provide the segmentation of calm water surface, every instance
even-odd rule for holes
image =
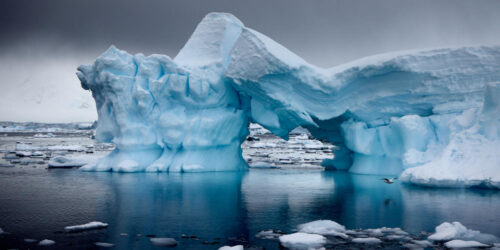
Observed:
[[[71,248],[92,248],[97,241],[114,243],[119,249],[155,249],[146,236],[173,237],[179,241],[178,249],[216,249],[225,244],[237,244],[236,237],[248,240],[247,245],[276,249],[280,248],[275,241],[258,239],[254,236],[261,230],[272,229],[292,232],[298,224],[320,219],[334,220],[350,229],[388,227],[400,227],[411,233],[432,232],[435,226],[445,221],[459,221],[469,228],[500,236],[500,192],[491,190],[425,189],[399,184],[384,184],[378,176],[356,175],[340,172],[306,171],[300,170],[252,170],[245,172],[180,174],[156,174],[152,173],[130,174],[81,172],[77,170],[57,170],[2,168],[0,172],[0,228],[11,234],[0,236],[0,248],[25,248],[34,246],[23,242],[23,238],[51,239],[57,242],[52,249]],[[110,223],[107,229],[68,234],[59,232],[66,226],[86,223],[95,220]],[[198,236],[199,240],[181,238],[182,234]],[[202,241],[219,241],[217,245],[204,245]],[[121,233],[129,234],[125,238]]]

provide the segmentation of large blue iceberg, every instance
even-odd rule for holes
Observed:
[[[164,55],[131,55],[112,46],[91,65],[78,67],[78,76],[84,89],[91,90],[96,101],[98,117],[97,140],[116,143],[116,150],[95,165],[86,165],[84,170],[135,172],[143,171],[162,172],[189,172],[233,170],[246,168],[240,146],[247,136],[250,122],[258,123],[280,137],[287,139],[289,132],[299,126],[307,128],[315,138],[335,144],[334,159],[325,162],[328,168],[366,174],[400,175],[403,180],[424,185],[469,186],[482,185],[500,187],[500,47],[474,47],[402,52],[367,57],[341,66],[325,69],[311,65],[273,40],[245,26],[234,15],[222,13],[210,13],[202,21],[186,44],[174,59]]]

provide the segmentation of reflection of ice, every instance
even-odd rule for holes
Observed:
[[[490,190],[467,190],[420,188],[412,186],[405,186],[401,190],[402,199],[405,215],[402,222],[406,228],[414,229],[421,228],[429,232],[434,231],[434,227],[446,221],[459,221],[468,228],[473,228],[482,232],[497,235],[499,234],[498,224],[486,223],[486,221],[500,221],[500,198],[498,191]],[[420,214],[426,214],[425,219],[421,218]],[[478,214],[478,208],[480,208],[480,212]]]
[[[274,206],[281,206],[286,205],[291,212],[296,212],[309,207],[312,202],[321,196],[327,195],[331,195],[334,189],[335,185],[332,180],[325,179],[322,172],[318,171],[281,171],[251,170],[243,181],[242,190],[245,200],[249,205],[248,210],[251,212],[265,211]],[[261,195],[265,193],[274,199],[263,199]]]

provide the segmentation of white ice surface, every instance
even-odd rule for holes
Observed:
[[[238,245],[234,246],[224,246],[219,248],[218,250],[241,250],[245,249],[243,247],[243,245]]]
[[[38,244],[40,246],[50,246],[55,244],[55,241],[47,239],[43,239],[45,240],[41,240]]]
[[[283,235],[279,237],[280,243],[285,247],[293,249],[314,249],[322,247],[327,241],[325,237],[321,235],[317,234],[312,234],[306,233],[299,232],[291,234]]]
[[[67,226],[63,229],[68,232],[80,231],[97,229],[104,228],[108,226],[108,224],[106,223],[101,222],[97,221],[93,221],[85,224],[71,226]]]
[[[435,241],[443,241],[456,240],[454,239],[461,240],[471,240],[478,241],[484,243],[491,244],[499,241],[499,238],[493,235],[482,233],[479,231],[468,229],[459,222],[455,222],[449,223],[450,222],[445,222],[435,228],[435,233],[434,233],[428,237],[428,240]]]
[[[368,237],[364,238],[356,238],[352,239],[352,242],[356,243],[369,244],[378,244],[382,242],[380,239],[372,237]]]
[[[84,155],[78,155],[60,156],[56,156],[50,159],[48,163],[48,166],[52,168],[76,167],[80,167],[89,164],[95,164],[102,156],[103,155],[90,154],[86,154]]]
[[[159,246],[168,246],[166,247],[176,246],[178,243],[175,239],[171,238],[150,238],[150,241],[152,245]]]
[[[453,240],[446,242],[444,245],[449,248],[481,248],[488,247],[488,245],[475,241],[454,240]]]
[[[302,224],[298,226],[298,230],[301,232],[314,234],[327,235],[335,236],[347,239],[348,237],[345,233],[345,226],[339,224],[333,221],[329,220],[316,220],[318,221],[313,221],[308,223]]]

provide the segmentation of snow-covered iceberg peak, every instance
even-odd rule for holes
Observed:
[[[327,162],[330,168],[368,174],[399,175],[404,171],[435,162],[453,151],[450,147],[462,132],[482,136],[486,140],[478,142],[491,157],[471,172],[484,173],[479,169],[488,166],[492,170],[477,178],[497,179],[500,175],[494,155],[499,155],[498,136],[500,132],[497,82],[500,82],[500,47],[474,47],[403,52],[373,56],[328,69],[322,69],[308,63],[275,41],[245,26],[231,14],[210,13],[202,21],[186,44],[173,60],[166,56],[154,55],[147,57],[140,54],[134,56],[112,47],[89,66],[81,66],[78,73],[84,89],[91,90],[96,101],[99,117],[97,139],[117,143],[116,151],[95,165],[83,168],[90,170],[146,171],[205,171],[241,169],[246,165],[242,159],[240,145],[248,132],[248,121],[258,123],[275,134],[286,139],[290,131],[298,126],[306,127],[314,137],[336,144],[335,158]],[[406,180],[412,182],[425,177],[416,173],[405,172]],[[437,165],[428,168],[441,168]]]
[[[244,24],[231,14],[223,13],[210,13],[199,23],[194,32],[185,45],[174,59],[180,65],[191,67],[197,67],[204,66],[211,67],[220,64],[226,67],[229,62],[231,49],[243,30]]]

